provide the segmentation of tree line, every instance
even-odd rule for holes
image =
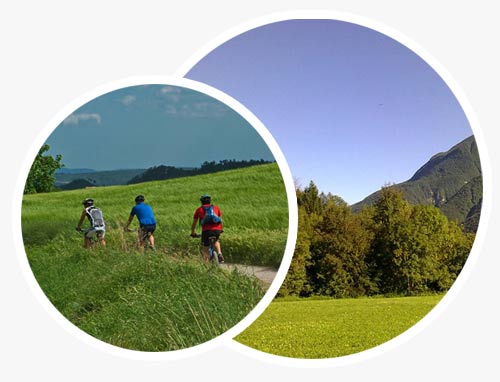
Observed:
[[[197,168],[179,168],[177,167],[164,165],[154,166],[148,169],[143,173],[131,179],[127,184],[133,184],[151,181],[171,179],[189,176],[212,173],[263,164],[271,163],[270,161],[266,161],[262,159],[258,160],[238,160],[233,159],[229,160],[222,160],[218,162],[212,161],[206,161],[202,163],[201,167]]]
[[[426,205],[412,205],[404,199],[401,192],[393,187],[383,187],[374,205],[364,207],[360,212],[354,213],[345,201],[336,195],[320,193],[312,181],[307,188],[297,189],[298,211],[298,233],[295,251],[287,276],[279,291],[278,296],[296,295],[304,297],[318,295],[340,298],[379,295],[414,295],[441,292],[449,289],[462,269],[471,249],[475,235],[464,231],[456,222],[449,221],[437,207]]]
[[[257,160],[222,160],[218,162],[212,161],[206,161],[198,168],[181,168],[163,165],[151,167],[141,174],[131,179],[127,184],[133,184],[156,180],[162,180],[204,174],[246,167],[263,164],[272,163],[263,159]],[[57,170],[64,167],[62,163],[62,155],[51,156],[47,153],[50,149],[49,144],[44,144],[38,152],[30,169],[24,190],[24,194],[42,193],[56,191],[55,185],[55,174]],[[95,180],[81,179],[76,179],[64,188],[69,189],[73,189],[84,188],[88,186],[95,186]]]

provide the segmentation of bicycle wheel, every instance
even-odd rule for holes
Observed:
[[[215,245],[216,237],[209,237],[210,244],[209,247],[209,258],[210,262],[217,266],[219,266],[219,261],[216,249],[215,250]]]

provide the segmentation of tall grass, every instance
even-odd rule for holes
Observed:
[[[155,236],[158,246],[167,251],[176,252],[192,251],[194,243],[198,246],[199,242],[189,237],[194,210],[199,206],[199,196],[205,193],[212,195],[213,200],[222,210],[224,222],[224,232],[221,239],[225,258],[230,262],[242,262],[255,265],[266,265],[278,267],[282,258],[286,242],[288,223],[288,210],[286,192],[277,164],[270,164],[200,176],[124,186],[115,186],[44,194],[26,195],[23,200],[22,220],[23,238],[26,245],[44,244],[54,239],[57,234],[63,232],[68,236],[74,235],[74,229],[82,209],[81,200],[90,196],[103,211],[107,225],[107,238],[111,246],[115,245],[115,240],[127,218],[134,203],[134,197],[138,194],[146,195],[146,202],[153,207],[158,223],[158,227]]]
[[[202,193],[210,193],[223,212],[225,226],[222,238],[224,254],[228,261],[279,266],[285,246],[288,221],[287,198],[277,165],[273,164],[215,174],[126,186],[119,186],[33,195],[26,195],[23,200],[22,219],[23,238],[30,265],[41,288],[56,308],[74,324],[94,337],[117,346],[142,351],[165,351],[186,348],[214,338],[239,322],[255,305],[263,295],[263,290],[256,279],[239,273],[209,266],[202,261],[199,252],[199,240],[189,238],[192,216]],[[144,194],[154,210],[158,221],[158,228],[155,234],[158,251],[141,253],[136,246],[136,234],[123,232],[123,227],[137,194]],[[83,237],[74,230],[82,209],[81,202],[85,197],[92,197],[103,211],[107,224],[106,247],[82,248]]]

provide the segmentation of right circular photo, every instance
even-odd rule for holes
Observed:
[[[462,272],[473,246],[479,226],[482,205],[483,183],[480,155],[469,119],[452,89],[432,66],[412,50],[388,35],[356,23],[331,19],[289,19],[269,23],[246,31],[224,42],[203,57],[183,75],[187,78],[208,84],[235,98],[255,114],[269,130],[283,151],[295,180],[298,208],[298,234],[293,258],[285,280],[275,298],[260,317],[234,340],[248,347],[277,356],[306,359],[322,359],[346,356],[372,349],[397,337],[422,320],[446,295]]]

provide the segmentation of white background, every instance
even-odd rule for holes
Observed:
[[[24,254],[15,245],[11,214],[19,212],[13,202],[20,171],[40,134],[54,115],[84,93],[108,82],[138,75],[172,75],[196,52],[219,35],[243,22],[281,11],[304,9],[320,9],[347,12],[370,19],[399,31],[422,47],[444,66],[462,89],[477,117],[481,131],[474,131],[486,143],[481,154],[487,170],[493,174],[492,195],[498,190],[499,155],[497,151],[499,122],[498,97],[500,61],[498,55],[500,28],[495,1],[333,1],[185,1],[180,2],[149,1],[3,1],[0,6],[0,124],[3,146],[1,152],[3,213],[1,227],[3,245],[0,260],[1,325],[0,330],[0,380],[118,380],[122,381],[180,379],[248,380],[285,378],[289,380],[323,378],[351,381],[367,378],[386,381],[413,381],[446,379],[455,381],[496,380],[500,377],[498,354],[500,311],[499,282],[500,258],[497,252],[500,212],[494,198],[481,223],[484,239],[477,243],[478,256],[469,274],[446,307],[433,321],[404,343],[379,355],[341,366],[312,367],[288,366],[269,357],[263,360],[225,347],[175,361],[149,361],[132,359],[100,350],[72,335],[46,311],[27,281],[31,275],[25,273],[18,258]]]

